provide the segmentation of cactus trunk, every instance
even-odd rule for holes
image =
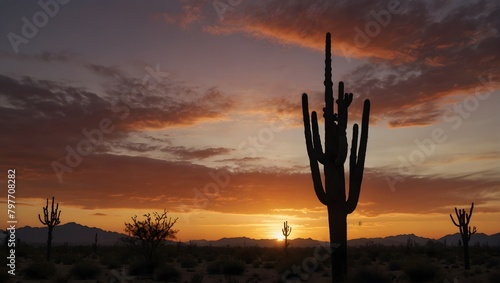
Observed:
[[[328,215],[330,231],[330,239],[331,247],[333,251],[331,255],[332,256],[331,261],[332,278],[334,278],[334,282],[338,280],[344,276],[347,272],[347,214],[344,213],[339,209],[334,206],[328,206]]]
[[[353,100],[353,93],[344,93],[344,83],[339,81],[338,90],[338,98],[334,102],[331,61],[330,33],[326,34],[325,60],[325,106],[323,116],[325,120],[325,145],[323,150],[320,138],[317,115],[315,111],[309,116],[307,93],[302,95],[302,105],[306,146],[309,159],[315,193],[321,203],[327,206],[330,232],[330,244],[332,249],[332,282],[340,282],[347,272],[347,215],[354,211],[358,202],[363,174],[367,143],[370,106],[369,100],[365,100],[363,108],[361,134],[358,147],[358,124],[353,125],[353,129],[349,165],[349,191],[346,197],[344,167],[348,152],[347,135],[348,108]],[[324,187],[320,172],[319,164],[324,165]],[[334,104],[338,106],[335,114]]]

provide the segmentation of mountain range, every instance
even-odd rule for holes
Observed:
[[[57,245],[67,244],[70,245],[90,245],[94,243],[96,233],[98,237],[98,245],[113,245],[119,242],[120,238],[127,237],[125,234],[103,230],[99,228],[85,226],[72,222],[54,227],[52,244]],[[452,245],[457,245],[460,238],[460,233],[446,235],[438,239],[420,237],[413,234],[406,234],[381,238],[363,238],[348,240],[348,246],[360,246],[370,244],[377,244],[391,246],[406,245],[409,240],[419,245],[424,245],[429,241],[435,241]],[[193,240],[183,244],[188,244],[200,246],[212,246],[216,247],[237,246],[243,247],[246,246],[271,247],[283,245],[275,239],[253,239],[245,237],[237,237],[235,238],[224,238],[217,240]],[[16,238],[26,243],[37,245],[45,244],[47,239],[47,227],[33,227],[28,226],[16,229]],[[478,233],[471,238],[470,245],[478,245],[500,246],[500,233],[489,235]],[[309,238],[306,239],[300,238],[289,240],[291,247],[308,247],[328,244],[325,242],[319,241]],[[0,235],[3,239],[6,235]]]

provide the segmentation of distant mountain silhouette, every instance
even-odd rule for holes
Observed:
[[[409,238],[413,242],[419,245],[424,245],[430,240],[435,240],[433,239],[425,238],[417,236],[413,234],[401,234],[403,235],[390,236],[382,238],[360,238],[347,241],[349,246],[360,246],[365,245],[370,243],[390,246],[391,245],[399,246],[400,245],[406,245]]]
[[[243,247],[247,246],[266,247],[283,247],[283,242],[275,239],[253,239],[245,237],[238,237],[234,238],[223,238],[215,241],[201,240],[196,240],[190,241],[191,244],[195,244],[199,246],[206,246],[221,247],[232,246]],[[307,239],[297,238],[298,239],[288,240],[290,243],[290,247],[308,247],[320,245],[325,245],[329,243],[325,242],[319,241],[309,238]]]
[[[469,246],[473,246],[478,244],[481,245],[487,244],[490,246],[500,246],[500,233],[495,234],[491,235],[487,235],[483,233],[477,233],[473,234],[470,241],[469,242]],[[458,245],[458,241],[461,240],[461,236],[459,232],[455,234],[450,234],[443,237],[437,240],[439,242],[443,243],[446,241],[447,246],[448,245]]]
[[[98,233],[98,245],[113,245],[119,242],[119,239],[127,235],[115,232],[106,231],[99,228],[86,226],[72,222],[54,227],[53,242],[54,245],[61,245],[66,243],[69,245],[91,245],[94,240],[95,234]],[[406,245],[409,238],[419,245],[424,245],[430,240],[445,243],[445,239],[448,246],[457,245],[461,235],[457,233],[444,236],[436,240],[417,236],[413,234],[407,234],[392,236],[381,238],[365,238],[353,239],[348,241],[348,246],[362,246],[370,243],[391,246]],[[262,247],[283,247],[283,242],[272,239],[253,239],[245,237],[236,237],[234,238],[222,238],[218,240],[193,240],[184,244],[193,244],[199,246],[228,247],[226,246],[237,247],[253,246]],[[16,230],[16,237],[23,242],[37,245],[46,244],[47,236],[47,227],[34,227],[26,226]],[[489,235],[482,233],[477,233],[472,236],[470,244],[472,246],[478,244],[482,245],[487,244],[491,246],[500,246],[500,233]],[[289,240],[291,247],[312,247],[320,245],[328,245],[328,242],[319,241],[309,238],[306,239],[300,238]],[[5,235],[2,233],[0,236],[1,240]]]
[[[126,235],[114,232],[106,231],[99,228],[81,225],[73,222],[71,222],[54,227],[54,230],[52,244],[59,245],[67,243],[69,245],[90,245],[94,242],[95,234],[98,233],[98,245],[114,245],[122,237],[126,236]],[[23,242],[34,244],[46,244],[48,229],[47,227],[34,227],[26,226],[16,230],[16,238],[20,239]]]

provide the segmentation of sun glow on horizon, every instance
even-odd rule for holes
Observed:
[[[284,237],[282,233],[278,232],[275,234],[275,239],[276,237],[277,241],[283,241],[284,239]]]

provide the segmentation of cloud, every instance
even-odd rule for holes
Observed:
[[[358,117],[364,97],[372,100],[372,117],[386,121],[390,127],[424,126],[438,122],[448,102],[447,97],[464,94],[473,95],[477,92],[491,92],[500,88],[500,56],[497,50],[500,44],[498,4],[491,1],[453,2],[438,4],[431,1],[313,1],[275,1],[247,1],[224,10],[223,19],[203,17],[204,31],[214,34],[242,33],[252,37],[263,38],[282,44],[298,45],[324,52],[324,40],[326,31],[332,32],[332,48],[334,53],[349,60],[353,58],[364,59],[367,63],[362,64],[342,79],[346,82],[346,90],[363,98],[355,100],[352,107],[354,116]],[[291,111],[296,105],[284,105],[283,111]],[[488,77],[488,85],[483,84]]]
[[[94,154],[112,152],[114,144],[128,145],[128,150],[140,152],[151,150],[150,145],[127,144],[126,138],[133,132],[150,128],[157,129],[190,125],[216,119],[222,119],[231,104],[225,95],[215,89],[200,92],[192,87],[177,84],[173,88],[166,83],[155,88],[150,94],[140,88],[139,81],[122,74],[114,79],[107,89],[107,94],[98,94],[63,83],[45,80],[38,80],[28,77],[14,79],[0,74],[0,126],[6,133],[0,139],[0,152],[6,165],[23,167],[27,164],[31,164],[29,174],[40,174],[51,170],[51,163],[55,161],[63,163],[68,153],[68,146],[75,151],[82,141],[95,140],[97,144],[91,150]],[[92,67],[99,73],[105,73],[112,77],[116,73],[120,73],[117,69]],[[206,156],[217,153],[217,149],[203,149],[197,153]],[[182,151],[178,147],[177,154],[187,156],[189,149]],[[103,131],[103,120],[107,130]],[[115,93],[122,96],[115,97]],[[196,157],[194,152],[191,157]]]
[[[36,61],[41,61],[46,63],[63,62],[63,63],[68,62],[74,59],[78,55],[65,51],[60,51],[56,52],[50,51],[43,51],[43,52],[31,54],[21,53],[17,54],[8,52],[0,52],[0,58],[8,59],[13,60]]]
[[[184,161],[170,161],[144,157],[106,154],[94,154],[87,157],[77,169],[64,175],[64,183],[59,183],[53,171],[45,164],[44,171],[38,170],[36,175],[23,173],[32,171],[41,165],[26,163],[22,167],[23,198],[46,198],[48,190],[66,205],[81,207],[87,209],[111,209],[115,208],[148,209],[166,208],[174,213],[201,211],[205,210],[224,213],[260,214],[265,213],[274,214],[288,211],[293,214],[312,213],[322,207],[313,190],[310,173],[302,167],[300,171],[294,169],[230,171],[220,168],[213,168]],[[422,214],[427,213],[447,213],[456,206],[465,206],[473,201],[480,212],[500,212],[493,203],[498,201],[498,181],[494,179],[475,180],[469,176],[399,176],[387,170],[366,168],[357,213],[371,217],[394,213]],[[404,177],[403,181],[398,183],[393,190],[389,184],[397,177]]]
[[[171,153],[178,156],[184,160],[189,160],[204,159],[220,155],[223,155],[231,153],[234,150],[220,147],[216,148],[205,148],[201,149],[191,148],[187,148],[183,146],[168,146],[170,147],[165,147],[161,149],[161,151]]]

